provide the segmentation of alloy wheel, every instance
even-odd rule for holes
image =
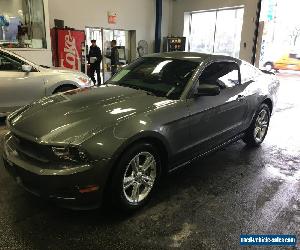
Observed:
[[[149,152],[140,152],[131,159],[125,170],[123,180],[123,191],[124,195],[128,202],[135,204],[138,204],[144,200],[148,196],[152,189],[154,185],[157,175],[157,165],[155,157]]]
[[[263,141],[265,136],[266,135],[269,123],[269,116],[267,111],[268,110],[262,109],[258,115],[255,123],[254,136],[255,140],[259,143]]]

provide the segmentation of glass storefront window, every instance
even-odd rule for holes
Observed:
[[[214,12],[204,12],[200,13],[192,14],[192,16],[191,31],[189,39],[190,43],[190,51],[194,52],[211,53],[213,52],[214,39],[215,27],[216,13]]]
[[[9,48],[46,48],[46,37],[44,15],[44,9],[43,0],[0,0],[0,47]]]
[[[221,10],[217,12],[216,28],[215,35],[214,49],[214,53],[227,55],[235,57],[239,57],[240,45],[243,20],[244,10],[242,7],[237,9],[225,10]]]
[[[240,45],[243,20],[244,9],[240,7],[237,8],[213,10],[193,13],[191,13],[191,18],[189,38],[189,51],[195,52],[210,53],[222,54],[237,57],[239,56]]]

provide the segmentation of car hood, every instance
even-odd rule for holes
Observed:
[[[42,99],[12,114],[8,119],[8,123],[12,130],[26,137],[40,142],[49,143],[66,143],[79,144],[92,136],[108,127],[116,125],[124,119],[129,119],[143,112],[145,112],[165,106],[161,104],[168,104],[175,102],[166,98],[154,96],[144,91],[113,85],[108,85],[98,88],[91,88],[79,89],[56,95]]]
[[[45,74],[55,74],[53,75],[62,74],[71,74],[82,75],[86,76],[85,74],[81,72],[76,70],[68,69],[61,67],[53,67],[45,68],[40,66],[39,69],[39,71],[43,72]]]

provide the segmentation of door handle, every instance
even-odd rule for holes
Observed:
[[[245,96],[243,95],[238,95],[236,100],[239,101],[241,101],[245,99]]]

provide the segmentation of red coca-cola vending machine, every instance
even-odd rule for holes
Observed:
[[[56,28],[52,28],[51,31],[52,55],[53,65],[57,67],[62,67],[80,71],[84,72],[85,58],[85,32],[81,30],[68,29]]]

